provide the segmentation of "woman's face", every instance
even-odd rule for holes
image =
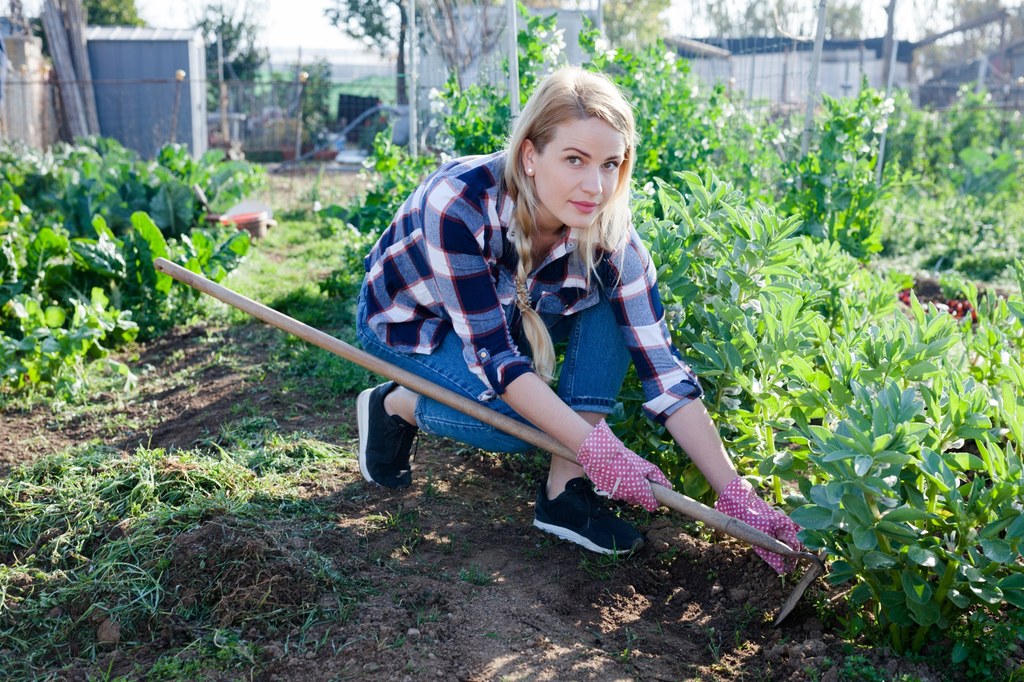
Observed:
[[[626,145],[622,134],[606,122],[595,117],[583,120],[572,120],[557,126],[553,137],[541,153],[529,139],[525,141],[522,151],[523,166],[527,174],[533,177],[539,202],[535,220],[540,231],[557,231],[564,225],[571,228],[586,228],[591,226],[608,200],[614,193],[619,180],[619,169],[624,160]]]

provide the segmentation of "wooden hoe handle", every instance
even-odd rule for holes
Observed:
[[[429,381],[229,289],[163,258],[154,260],[155,269],[197,290],[243,311],[267,323],[350,361],[372,372],[392,380],[414,392],[426,396],[555,455],[576,463],[575,453],[542,431],[492,410],[472,400]],[[758,546],[784,556],[811,560],[816,576],[824,571],[824,565],[816,555],[808,552],[798,552],[774,537],[667,487],[651,483],[652,492],[660,503],[723,533],[752,545]]]

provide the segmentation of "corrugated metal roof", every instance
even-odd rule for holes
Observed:
[[[86,32],[87,40],[152,41],[187,41],[195,39],[203,40],[201,33],[198,29],[188,28],[161,28],[126,26],[88,26]]]

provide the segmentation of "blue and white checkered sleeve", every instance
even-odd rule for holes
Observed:
[[[657,278],[653,262],[635,230],[631,228],[629,238],[622,248],[610,257],[609,262],[617,272],[617,282],[611,289],[609,298],[641,381],[647,401],[644,405],[645,412],[657,422],[664,423],[671,414],[689,402],[703,397],[703,390],[696,375],[683,360],[673,344],[665,319],[665,313],[657,288]]]

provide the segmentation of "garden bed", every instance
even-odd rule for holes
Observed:
[[[314,512],[262,522],[216,512],[168,542],[172,562],[163,578],[164,600],[157,618],[135,629],[119,626],[116,617],[94,618],[86,625],[100,641],[95,650],[65,651],[72,661],[45,669],[72,681],[97,678],[318,680],[339,679],[538,679],[763,680],[944,679],[949,672],[842,640],[843,593],[822,582],[809,590],[794,613],[776,630],[770,620],[792,588],[743,545],[710,536],[693,522],[667,512],[651,515],[625,510],[645,531],[648,545],[630,560],[609,560],[548,537],[531,527],[534,487],[544,468],[534,458],[492,456],[426,437],[418,444],[414,487],[396,493],[364,484],[355,461],[354,394],[327,409],[314,381],[302,390],[260,364],[281,335],[262,327],[222,328],[195,325],[139,347],[137,357],[124,357],[140,376],[139,393],[129,398],[102,396],[78,413],[57,417],[44,408],[3,414],[5,433],[37,436],[31,449],[9,440],[0,444],[0,460],[7,469],[68,446],[102,441],[113,458],[130,457],[140,446],[166,449],[167,467],[176,466],[175,451],[217,453],[211,445],[311,439],[339,447],[339,456],[322,464],[316,477],[300,480],[296,494]],[[328,584],[303,561],[314,551],[345,579]],[[180,616],[202,606],[209,611],[214,633]],[[307,618],[311,604],[320,608],[318,618]]]

